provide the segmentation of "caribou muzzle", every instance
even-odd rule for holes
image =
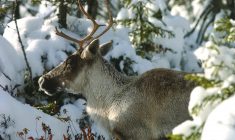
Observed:
[[[47,95],[52,96],[56,93],[60,91],[61,91],[62,87],[59,82],[55,79],[50,79],[45,76],[42,76],[38,81],[39,85],[39,89],[42,91],[44,91]]]

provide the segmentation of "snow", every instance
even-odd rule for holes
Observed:
[[[57,19],[44,20],[40,17],[27,17],[18,20],[20,34],[24,45],[27,58],[28,58],[29,64],[32,70],[33,78],[42,75],[46,71],[56,66],[65,59],[68,57],[65,51],[70,52],[76,51],[75,50],[68,41],[55,35],[55,20]],[[5,101],[1,103],[0,110],[1,114],[9,115],[15,123],[13,128],[11,127],[6,130],[1,130],[15,138],[17,138],[16,133],[26,128],[30,130],[29,136],[37,137],[41,135],[41,128],[38,128],[38,134],[35,133],[36,124],[43,122],[50,126],[53,132],[55,139],[60,139],[66,132],[69,123],[62,122],[54,116],[50,116],[35,108],[24,104],[18,101],[3,91],[0,91],[1,99]],[[10,22],[4,32],[3,37],[0,37],[1,44],[0,46],[2,51],[0,53],[1,70],[11,77],[15,84],[9,82],[2,74],[0,77],[1,85],[6,85],[23,84],[25,65],[24,59],[22,54],[21,45],[19,44],[14,22]],[[101,43],[107,42],[112,39],[114,46],[112,51],[105,57],[109,59],[110,57],[117,58],[123,55],[130,58],[136,62],[132,65],[135,72],[142,73],[157,66],[161,66],[158,60],[154,63],[137,55],[129,40],[127,29],[123,27],[120,27],[115,30],[110,31],[100,39]],[[84,108],[78,105],[78,101],[73,104],[68,104],[61,107],[61,117],[66,115],[70,116],[72,121],[76,124],[75,129],[80,130],[77,121],[83,117],[82,113]],[[68,17],[69,19],[68,26],[75,30],[75,32],[82,32],[81,37],[86,33],[83,32],[89,32],[90,28],[86,28],[92,25],[86,20],[77,20],[75,21],[73,17]],[[107,137],[108,135],[97,124],[93,124],[92,129],[95,133],[101,134]],[[36,119],[39,115],[42,119],[36,123]],[[63,109],[67,109],[67,114],[63,114]],[[6,109],[6,106],[11,106],[11,109]],[[73,28],[80,23],[78,28]],[[72,34],[69,31],[64,33]],[[101,32],[102,28],[97,32]],[[164,63],[163,59],[160,63]],[[47,60],[42,60],[42,57]],[[164,67],[168,67],[168,63],[167,65]]]
[[[152,2],[154,3],[147,3],[146,6],[149,10],[150,9],[155,12],[159,11],[159,7],[156,1]]]
[[[128,9],[124,8],[122,8],[118,14],[116,19],[119,20],[121,20],[128,19],[129,15],[128,17]]]
[[[33,32],[30,32],[41,27],[43,23],[43,19],[42,18],[34,17],[28,17],[24,18],[17,20],[19,31],[20,29],[20,35],[23,41],[24,46],[26,43],[25,36],[26,38],[27,34],[31,34]],[[11,22],[7,24],[9,25],[5,28],[4,32],[3,37],[7,39],[17,51],[20,55],[22,53],[20,43],[18,41],[18,37],[16,31],[16,27],[14,21]]]
[[[203,123],[201,122],[197,121],[199,122],[188,120],[186,120],[186,121],[182,123],[173,129],[172,132],[173,134],[182,135],[186,136],[186,137],[191,135],[193,128],[195,128],[195,126],[199,126],[198,127]]]
[[[209,115],[207,120],[203,129],[203,134],[202,132],[201,140],[234,140],[235,136],[235,128],[234,130],[235,122],[235,118],[234,120],[235,113],[234,109],[232,109],[235,105],[235,96],[234,96],[230,98],[221,103],[217,108],[213,110],[211,114]]]
[[[201,0],[196,0],[192,2],[193,12],[194,15],[198,15],[202,13],[202,10],[205,9],[201,7],[203,6],[200,1]]]
[[[189,111],[192,115],[193,119],[197,121],[197,120],[201,122],[204,122],[207,118],[207,117],[215,107],[217,104],[217,102],[211,104],[207,104],[204,106],[203,107],[199,112],[200,113],[194,114],[192,110],[195,105],[199,105],[202,104],[204,98],[209,96],[220,92],[220,89],[215,87],[213,88],[204,89],[201,87],[197,87],[192,91],[189,104]]]
[[[204,72],[205,72],[205,74],[206,78],[210,79],[219,80],[223,80],[230,76],[234,71],[233,69],[235,61],[234,57],[235,59],[234,53],[235,55],[235,49],[233,48],[230,49],[230,48],[223,46],[218,46],[212,42],[211,41],[207,41],[209,42],[205,43],[205,47],[201,47],[195,51],[195,55],[201,60],[205,62],[202,66],[206,68]],[[213,72],[215,71],[216,67],[213,66],[219,65],[224,66],[220,72],[219,70],[217,75],[216,76]]]
[[[182,28],[184,31],[185,32],[189,31],[190,27],[190,23],[183,17],[179,16],[165,16],[164,18],[163,16],[163,21],[169,26],[171,26],[177,28]]]
[[[1,36],[0,37],[0,56],[0,70],[8,76],[16,83],[21,83],[22,79],[22,77],[20,77],[19,73],[21,73],[21,68],[22,70],[25,66],[24,62],[20,60],[15,56],[19,56],[18,55],[16,51],[6,39]],[[1,75],[0,74],[0,79],[1,79],[5,76]],[[1,80],[0,82],[1,84]]]
[[[44,132],[42,130],[39,126],[36,126],[36,118],[40,116],[42,118],[37,123],[41,125],[42,122],[46,123],[48,126],[48,122],[51,129],[52,129],[52,133],[54,137],[54,139],[61,139],[66,132],[67,127],[66,124],[57,119],[56,119],[52,116],[46,114],[39,110],[35,109],[35,108],[25,104],[23,104],[10,96],[9,93],[4,92],[0,88],[0,110],[1,114],[5,114],[6,116],[10,116],[10,118],[14,121],[14,125],[7,128],[6,132],[11,135],[12,140],[13,139],[19,139],[19,137],[17,137],[16,133],[21,131],[25,128],[29,129],[30,130],[28,136],[37,136],[37,134],[35,134],[35,129],[37,129],[38,135],[39,136],[44,136]],[[0,120],[1,122],[1,117]]]
[[[234,84],[235,80],[234,73],[235,73],[234,68],[235,60],[234,62],[235,50],[233,47],[230,48],[221,44],[219,45],[212,40],[212,41],[209,40],[201,45],[194,53],[198,59],[200,59],[202,63],[202,68],[204,69],[204,73],[201,73],[200,76],[204,77],[208,80],[219,82],[212,87],[207,88],[201,87],[197,87],[192,91],[188,108],[191,115],[193,119],[189,123],[187,121],[180,125],[176,127],[173,131],[174,134],[185,134],[186,137],[192,133],[192,129],[186,129],[192,126],[198,130],[202,125],[202,140],[216,140],[222,139],[227,140],[234,139],[234,117],[232,117],[235,111],[231,108],[234,102],[234,97],[231,97],[224,101],[222,97],[226,96],[226,90],[228,90],[234,94],[232,89],[234,88]],[[197,108],[203,105],[200,109]],[[198,122],[200,122],[201,125],[198,125]],[[197,107],[195,113],[195,107]],[[206,123],[203,128],[203,124]],[[210,101],[207,100],[210,99]]]
[[[179,5],[175,5],[171,10],[171,14],[175,16],[180,16],[186,18],[188,21],[190,18],[187,11],[187,9],[183,6]]]
[[[199,86],[192,91],[188,108],[193,120],[187,120],[178,126],[173,130],[173,134],[182,134],[188,137],[193,131],[193,129],[198,128],[205,122],[205,126],[202,131],[202,140],[220,140],[222,139],[231,140],[235,138],[235,131],[234,127],[235,123],[234,118],[235,113],[233,109],[235,97],[231,97],[223,102],[219,101],[205,105],[204,108],[196,113],[193,112],[193,108],[198,105],[202,104],[204,99],[212,95],[218,95],[222,94],[223,89],[228,88],[235,84],[235,72],[234,68],[235,60],[235,49],[226,47],[222,45],[218,45],[211,41],[204,42],[196,51],[189,45],[195,45],[192,38],[184,38],[185,33],[190,30],[190,21],[191,19],[185,9],[181,12],[183,7],[179,6],[174,6],[170,13],[164,12],[162,21],[150,17],[148,20],[155,25],[170,31],[175,35],[171,38],[164,37],[157,37],[153,40],[164,48],[169,48],[174,52],[158,53],[154,53],[152,59],[147,59],[137,55],[134,46],[131,42],[129,36],[130,30],[120,25],[116,26],[100,38],[101,44],[113,39],[113,49],[104,58],[108,60],[114,58],[118,58],[122,56],[124,60],[129,59],[134,62],[131,66],[134,72],[141,74],[153,68],[166,68],[191,72],[197,72],[201,70],[198,65],[198,58],[202,63],[202,67],[205,71],[200,74],[210,80],[221,81],[221,84],[211,88],[206,88]],[[60,37],[55,34],[55,26],[58,26],[57,18],[53,17],[46,19],[43,18],[56,9],[52,4],[47,1],[42,1],[37,16],[33,17],[28,16],[17,20],[21,36],[28,60],[32,71],[33,77],[37,77],[56,66],[68,57],[68,53],[72,53],[76,50],[70,42]],[[84,117],[83,113],[86,106],[85,100],[79,99],[73,103],[67,103],[60,108],[60,114],[53,116],[46,114],[39,110],[18,100],[0,88],[0,113],[10,117],[14,122],[6,129],[0,128],[0,135],[4,133],[9,134],[14,139],[18,139],[16,133],[26,128],[30,130],[28,136],[39,137],[44,134],[39,125],[43,122],[50,126],[54,139],[62,139],[63,134],[67,134],[67,129],[70,124],[60,120],[56,117],[65,117],[69,116],[74,126],[73,131],[81,132],[77,121]],[[0,36],[0,85],[5,86],[13,86],[17,84],[24,85],[24,73],[26,66],[18,39],[14,22],[10,22],[5,28],[3,36]],[[79,39],[91,31],[92,25],[89,20],[68,16],[67,19],[68,23],[68,27],[72,32],[65,30],[61,30],[65,33]],[[157,0],[152,3],[146,0],[142,0],[147,8],[157,11],[166,11],[167,7],[163,0]],[[115,19],[119,20],[128,19],[133,19],[135,16],[132,9],[122,8]],[[94,122],[91,129],[95,133],[101,134],[108,138],[108,134]],[[198,16],[201,11],[202,7],[198,0],[192,2],[194,14]],[[222,65],[223,67],[215,73],[216,69],[215,65]],[[124,70],[124,61],[120,61],[120,68]],[[131,4],[136,4],[139,0],[132,0]],[[106,27],[102,27],[97,31],[99,33]],[[3,73],[10,77],[11,81],[5,77]],[[231,20],[231,24],[235,25],[234,20]],[[96,21],[100,24],[104,21]],[[21,10],[25,13],[25,8]],[[0,116],[0,123],[2,118]],[[36,119],[40,116],[39,120]]]
[[[39,17],[43,17],[43,18],[48,16],[49,15],[54,11],[56,10],[56,6],[52,6],[54,5],[48,1],[44,0],[42,0],[40,6],[39,4],[39,9],[37,15]]]
[[[41,123],[44,123],[50,127],[52,131],[53,137],[53,139],[62,139],[63,135],[67,135],[68,131],[67,132],[68,126],[72,127],[73,131],[77,133],[81,133],[78,123],[78,119],[79,121],[83,116],[83,114],[85,106],[85,101],[81,99],[79,99],[72,104],[68,104],[61,107],[60,111],[61,115],[57,117],[62,118],[70,117],[71,121],[67,122],[61,121],[62,120],[56,118],[56,116],[51,116],[29,105],[25,104],[23,104],[15,99],[6,92],[1,89],[0,90],[0,115],[4,114],[4,115],[8,117],[9,116],[13,122],[12,123],[6,130],[3,130],[3,128],[0,128],[0,134],[4,133],[5,131],[6,135],[10,135],[12,140],[13,139],[19,139],[17,132],[21,132],[26,127],[29,131],[27,135],[27,137],[32,136],[35,138],[39,138],[42,136],[44,136],[44,132],[41,127]],[[93,133],[97,133],[107,137],[107,134],[97,126],[95,125],[92,127]],[[3,121],[1,117],[0,118],[1,123]],[[65,112],[66,109],[66,114]]]
[[[19,28],[21,37],[24,44],[25,49],[27,58],[32,69],[33,77],[42,75],[45,70],[48,70],[56,66],[66,58],[68,57],[65,51],[69,52],[73,52],[75,49],[66,41],[55,35],[53,21],[45,21],[39,17],[27,17],[18,20]],[[10,126],[5,130],[0,130],[0,134],[6,133],[6,135],[10,135],[12,139],[19,139],[16,133],[21,131],[25,128],[30,129],[28,136],[39,137],[45,135],[41,128],[41,123],[43,122],[51,128],[54,139],[62,139],[64,134],[66,135],[69,124],[61,121],[54,116],[50,116],[35,108],[18,101],[12,97],[7,93],[0,88],[0,114],[5,114],[5,116],[9,116],[14,122],[14,126]],[[22,53],[21,46],[18,42],[18,39],[15,28],[15,23],[11,21],[5,29],[3,37],[0,35],[0,57],[1,71],[8,75],[12,80],[8,80],[1,72],[0,78],[0,83],[3,87],[18,84],[23,85],[24,80],[23,78],[24,76],[25,64]],[[73,114],[73,122],[76,123],[75,118],[80,119],[80,117],[78,112],[83,113],[83,108],[79,106],[79,101],[77,101],[74,106],[73,104],[63,106],[61,109],[68,109],[68,115]],[[48,61],[42,61],[42,57],[46,57],[44,58]],[[76,131],[80,132],[79,126]],[[41,119],[37,121],[39,115]]]
[[[223,88],[227,88],[231,85],[235,84],[235,75],[233,75],[235,74],[231,75],[227,78],[225,79],[222,86]]]
[[[166,11],[167,7],[166,2],[163,0],[157,0],[156,3],[157,6],[158,4],[161,10],[162,11]]]
[[[41,18],[39,17],[27,17],[21,19],[17,21],[19,25],[20,34],[23,41],[23,44],[25,48],[26,56],[30,58],[29,60],[28,58],[29,64],[32,68],[32,71],[33,77],[42,75],[45,69],[44,70],[44,65],[45,65],[47,70],[48,70],[56,66],[66,58],[67,58],[66,51],[69,52],[74,51],[74,50],[70,44],[66,41],[55,35],[55,28],[56,27],[52,26],[52,20],[51,22],[45,21]],[[5,30],[3,35],[12,45],[15,49],[18,54],[20,60],[24,63],[23,55],[22,53],[21,46],[18,41],[18,39],[15,28],[15,24],[14,22],[10,22]],[[42,56],[46,57],[48,61],[44,64],[45,63],[40,60]]]

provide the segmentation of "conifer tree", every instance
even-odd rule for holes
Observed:
[[[125,1],[123,0],[122,3],[123,3],[125,8],[122,8],[118,16],[117,17],[117,22],[122,25],[129,28],[130,30],[129,36],[136,49],[137,54],[138,54],[143,57],[148,59],[149,58],[149,54],[152,52],[162,51],[162,47],[153,40],[157,37],[172,37],[173,35],[171,32],[166,29],[166,27],[162,21],[162,19],[163,15],[167,13],[167,9],[160,9],[159,5],[157,1],[158,0],[147,0],[133,1],[129,0]]]
[[[191,99],[189,105],[189,112],[193,119],[192,121],[188,121],[182,124],[175,128],[176,135],[171,135],[170,138],[172,140],[195,140],[200,139],[203,132],[203,128],[207,118],[212,110],[217,107],[218,104],[235,94],[235,85],[233,80],[235,75],[235,69],[234,71],[235,61],[235,46],[233,42],[235,41],[235,33],[234,35],[235,27],[234,20],[227,18],[223,18],[218,20],[215,24],[213,32],[210,36],[208,41],[203,45],[197,49],[195,53],[201,61],[202,66],[204,70],[204,74],[195,74],[186,76],[187,79],[193,81],[198,85],[191,94]],[[183,131],[182,126],[187,132]]]

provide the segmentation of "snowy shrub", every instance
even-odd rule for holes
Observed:
[[[32,71],[33,83],[29,80],[25,63],[24,57],[22,51],[21,45],[18,41],[18,36],[16,33],[16,27],[14,21],[10,22],[5,29],[3,36],[9,43],[9,49],[13,48],[15,56],[17,56],[17,60],[14,60],[17,65],[19,65],[16,70],[8,74],[10,78],[15,79],[13,76],[17,75],[21,80],[15,81],[18,85],[22,85],[20,86],[21,92],[18,93],[18,96],[25,98],[25,102],[36,105],[40,105],[42,100],[49,98],[38,92],[38,86],[37,81],[39,76],[48,71],[56,66],[66,58],[70,54],[75,51],[75,48],[68,42],[55,35],[55,32],[54,32],[56,24],[55,19],[47,20],[42,19],[44,18],[38,17],[27,17],[21,19],[17,21],[21,39],[25,48],[26,56]]]
[[[202,66],[204,69],[204,74],[190,75],[187,78],[196,82],[199,86],[194,89],[191,94],[189,105],[188,109],[193,119],[192,121],[187,121],[176,127],[173,131],[174,136],[172,136],[172,139],[183,139],[190,140],[199,139],[206,140],[211,139],[215,140],[224,139],[232,139],[235,137],[227,133],[227,131],[235,131],[229,125],[234,125],[234,121],[231,121],[231,124],[227,124],[227,118],[232,116],[231,115],[235,112],[229,109],[224,116],[219,114],[224,113],[216,111],[222,109],[226,110],[227,105],[232,103],[226,100],[233,100],[235,92],[235,48],[234,44],[229,44],[225,41],[235,41],[234,37],[228,37],[232,40],[227,40],[226,37],[233,36],[233,32],[227,32],[227,27],[231,29],[235,27],[233,24],[234,20],[222,19],[215,24],[215,28],[214,33],[221,34],[218,38],[212,34],[212,40],[207,42],[202,46],[195,51],[195,55],[201,60]],[[219,126],[225,124],[222,126],[228,130],[224,132],[220,131]],[[221,22],[225,22],[232,26],[224,26]],[[213,135],[216,130],[220,134]],[[225,37],[220,38],[221,35]],[[220,135],[219,138],[215,136]],[[227,46],[224,46],[226,42]],[[214,127],[216,124],[217,128]],[[216,117],[219,116],[219,118]]]
[[[125,8],[122,8],[118,14],[116,19],[118,23],[118,26],[125,26],[128,30],[130,40],[132,43],[132,47],[134,47],[137,54],[142,57],[148,60],[152,63],[157,63],[157,67],[161,67],[174,69],[188,71],[200,71],[196,61],[196,58],[193,53],[191,53],[193,49],[185,45],[184,35],[190,28],[189,23],[183,17],[177,16],[172,16],[169,12],[164,1],[160,0],[136,1],[123,1]],[[130,63],[129,58],[128,60],[129,62],[123,62],[124,63]],[[136,62],[133,60],[130,61],[133,62]],[[134,71],[130,69],[129,71]]]
[[[10,116],[6,116],[5,114],[0,114],[0,139],[11,140],[11,137],[8,131],[11,131],[9,130],[13,128],[11,127],[14,127],[15,123],[14,120],[12,120]]]
[[[117,20],[120,24],[130,28],[129,36],[132,42],[136,48],[137,54],[142,56],[143,57],[148,57],[147,54],[156,51],[160,48],[159,47],[154,41],[154,39],[158,36],[160,36],[169,37],[174,35],[171,32],[166,29],[167,28],[162,22],[162,12],[158,6],[159,5],[158,1],[140,1],[136,2],[132,1],[123,1],[125,8],[122,8],[117,16]]]

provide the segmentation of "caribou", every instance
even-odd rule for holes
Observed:
[[[100,37],[111,28],[113,21],[109,5],[109,0],[104,0],[109,14],[109,21],[107,27],[99,34],[95,36],[94,34],[100,26],[84,9],[79,0],[78,1],[79,7],[84,14],[93,24],[93,29],[87,36],[80,40],[71,37],[56,29],[56,34],[71,41],[76,42],[79,46],[78,50],[70,56],[62,63],[47,73],[40,77],[39,82],[40,89],[49,95],[54,95],[60,91],[72,91],[75,93],[81,93],[86,98],[87,102],[86,111],[94,121],[102,126],[107,131],[111,138],[115,138],[121,140],[142,140],[163,139],[165,135],[170,133],[173,128],[185,120],[190,118],[188,111],[188,104],[191,92],[195,85],[184,78],[187,73],[184,72],[161,68],[148,71],[138,76],[128,76],[118,71],[106,60],[102,56],[106,55],[112,47],[112,41],[109,42],[102,45],[99,44],[99,37]]]

